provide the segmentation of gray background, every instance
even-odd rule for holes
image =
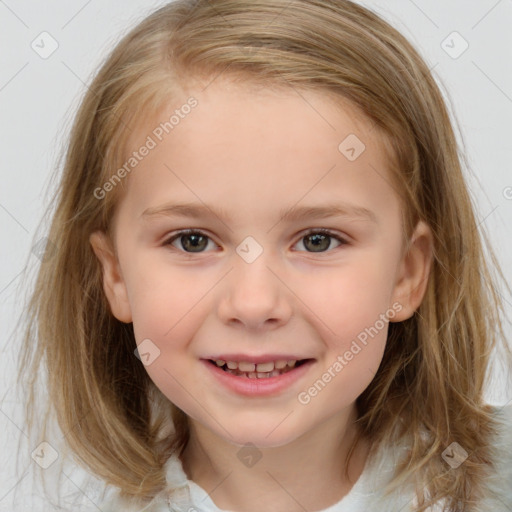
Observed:
[[[14,388],[15,365],[20,339],[13,330],[21,308],[23,276],[34,272],[39,261],[31,248],[45,234],[37,231],[51,174],[69,129],[71,120],[86,86],[101,60],[125,31],[166,1],[117,0],[21,2],[0,0],[0,69],[1,147],[0,226],[2,242],[0,246],[1,362],[0,375],[4,400],[0,414],[2,461],[0,468],[0,510],[51,510],[38,498],[39,494],[23,475],[16,473],[14,464],[17,439],[24,435]],[[512,277],[512,178],[510,163],[512,158],[511,128],[512,112],[512,0],[452,0],[434,3],[423,0],[368,1],[359,2],[371,8],[393,24],[419,49],[441,86],[457,124],[469,163],[468,180],[478,211],[481,227],[487,231],[509,283]],[[497,367],[495,381],[487,393],[489,402],[502,405],[512,399],[512,392],[504,387]],[[92,510],[99,510],[93,503],[94,493],[78,486],[74,489],[87,494],[85,501]],[[509,319],[512,311],[512,298],[504,291]],[[24,501],[18,495],[14,504],[14,489],[23,489]],[[509,341],[512,330],[509,322],[506,327]],[[52,44],[59,45],[50,56]]]

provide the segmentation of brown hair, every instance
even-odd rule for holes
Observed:
[[[454,133],[440,90],[421,56],[401,34],[373,12],[346,0],[268,0],[176,0],[153,13],[121,40],[98,72],[82,102],[73,125],[48,237],[56,252],[42,262],[27,313],[27,327],[19,370],[31,392],[27,404],[27,422],[32,425],[38,368],[46,367],[50,409],[54,409],[69,446],[92,472],[121,490],[124,496],[149,499],[165,486],[163,465],[171,453],[183,450],[188,436],[186,416],[159,392],[134,354],[135,344],[132,326],[118,321],[111,313],[103,291],[101,268],[88,241],[94,230],[109,232],[110,222],[123,187],[117,187],[100,201],[94,194],[123,162],[124,145],[138,113],[153,114],[194,77],[215,77],[222,73],[243,83],[310,89],[352,102],[371,121],[388,144],[395,187],[403,201],[407,237],[419,219],[426,221],[434,236],[433,262],[425,298],[414,316],[403,322],[391,323],[383,361],[372,383],[357,400],[360,433],[371,438],[374,448],[397,441],[395,436],[411,436],[411,451],[398,467],[390,491],[407,477],[415,478],[420,511],[445,496],[450,510],[460,510],[481,498],[483,477],[492,469],[491,439],[497,427],[483,396],[489,373],[490,353],[504,337],[500,321],[502,306],[492,270],[483,255],[483,244],[463,174]],[[470,456],[457,470],[449,470],[440,453],[455,439]],[[173,418],[174,432],[165,432],[169,417]],[[498,263],[491,260],[500,277]],[[425,489],[431,498],[422,499]]]

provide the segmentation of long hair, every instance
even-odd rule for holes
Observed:
[[[58,188],[52,203],[52,218],[48,235],[53,253],[43,258],[27,312],[27,325],[20,360],[20,376],[30,391],[27,403],[27,422],[34,428],[33,409],[38,370],[45,368],[49,410],[53,410],[69,445],[84,466],[108,483],[121,489],[123,496],[148,500],[165,487],[164,463],[172,453],[181,452],[188,440],[187,416],[162,396],[134,354],[135,342],[132,325],[119,322],[112,314],[103,291],[101,267],[89,244],[89,234],[99,229],[109,233],[113,213],[123,192],[120,185],[99,200],[97,192],[126,160],[125,143],[141,114],[152,116],[195,77],[212,79],[222,74],[247,85],[292,87],[324,93],[356,106],[383,136],[389,155],[394,187],[403,202],[404,236],[409,236],[418,219],[426,222],[434,234],[433,261],[425,297],[415,314],[405,322],[391,323],[383,360],[372,382],[357,400],[359,432],[372,440],[372,451],[406,436],[410,437],[410,453],[398,466],[389,493],[407,478],[415,479],[419,512],[444,497],[450,510],[461,510],[481,497],[484,477],[492,468],[491,439],[497,428],[492,412],[484,400],[492,351],[500,344],[510,358],[500,321],[503,311],[496,279],[502,276],[495,258],[484,257],[484,242],[463,173],[463,154],[459,155],[455,134],[439,86],[418,52],[399,32],[371,11],[347,0],[177,0],[157,10],[128,33],[108,56],[86,92],[73,124]],[[470,454],[458,470],[450,470],[440,455],[454,439]]]

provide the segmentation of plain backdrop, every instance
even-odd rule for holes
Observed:
[[[45,193],[60,150],[69,130],[71,119],[92,75],[105,55],[126,31],[152,11],[167,2],[134,0],[30,1],[0,0],[0,106],[1,110],[0,199],[0,276],[1,332],[0,337],[2,394],[5,398],[0,413],[2,460],[0,467],[0,510],[37,510],[37,503],[29,506],[13,502],[13,488],[25,485],[23,478],[15,474],[13,463],[17,438],[23,434],[23,425],[19,423],[19,408],[14,393],[15,362],[20,340],[12,331],[22,306],[18,289],[24,272],[40,263],[34,245],[43,235],[37,229],[47,197]],[[447,0],[441,3],[422,0],[366,0],[361,3],[375,11],[394,25],[419,49],[438,81],[463,139],[470,168],[467,172],[468,182],[477,206],[481,229],[486,229],[509,283],[512,277],[512,131],[510,127],[512,119],[512,0]],[[512,399],[512,393],[503,386],[501,375],[497,373],[493,386],[487,391],[489,402],[502,405]],[[509,317],[512,312],[512,298],[503,290]],[[508,340],[512,329],[506,324]],[[40,500],[40,510],[48,510]]]

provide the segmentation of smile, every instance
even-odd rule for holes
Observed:
[[[298,381],[304,378],[316,361],[315,359],[294,359],[287,360],[281,359],[259,363],[240,362],[217,359],[203,359],[202,362],[215,382],[219,383],[221,387],[237,394],[254,397],[261,397],[281,394],[287,390],[295,388]]]
[[[307,361],[305,358],[304,360],[281,360],[262,363],[255,363],[218,360],[214,361],[210,359],[210,362],[220,368],[224,371],[232,375],[254,379],[259,379],[270,378],[278,376],[288,372]]]

